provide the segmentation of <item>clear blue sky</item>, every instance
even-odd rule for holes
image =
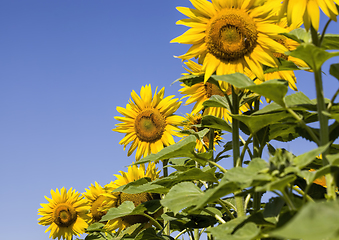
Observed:
[[[114,175],[134,161],[134,155],[128,158],[122,146],[118,144],[124,135],[111,130],[117,122],[113,117],[118,115],[115,106],[125,106],[133,89],[139,92],[141,86],[148,84],[165,88],[165,95],[178,94],[179,84],[170,84],[184,72],[181,61],[172,56],[185,53],[189,46],[169,43],[171,39],[183,33],[188,28],[174,25],[176,21],[185,17],[174,8],[178,6],[191,6],[189,0],[172,0],[168,1],[150,0],[141,1],[87,0],[58,1],[36,0],[2,0],[0,5],[0,154],[1,208],[0,228],[1,232],[1,239],[47,239],[46,228],[37,224],[37,210],[42,202],[46,202],[44,195],[50,196],[50,189],[72,187],[80,192],[96,181],[103,185],[115,179]],[[311,97],[315,97],[312,74],[299,75],[297,87]],[[285,147],[296,154],[304,153],[310,146],[303,140],[287,144],[275,143],[275,146]],[[339,85],[333,77],[327,77],[325,95],[331,97]],[[177,113],[182,115],[192,107],[181,107]],[[328,32],[339,33],[335,28],[336,24],[332,24]]]

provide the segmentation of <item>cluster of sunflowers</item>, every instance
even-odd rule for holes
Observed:
[[[192,111],[184,117],[175,114],[181,104],[180,100],[171,96],[165,97],[164,89],[152,91],[150,84],[142,87],[139,95],[133,90],[129,102],[125,108],[117,106],[117,111],[124,116],[114,118],[121,122],[112,130],[125,134],[120,143],[126,149],[129,145],[128,156],[135,152],[135,161],[125,172],[115,175],[117,179],[103,187],[97,183],[93,184],[82,195],[71,189],[51,190],[51,195],[38,211],[40,225],[49,226],[50,237],[69,240],[83,233],[87,233],[86,239],[177,239],[185,233],[192,239],[198,239],[205,234],[208,239],[339,239],[339,227],[332,224],[330,230],[314,223],[313,219],[323,217],[338,220],[339,216],[336,187],[338,180],[336,176],[339,172],[339,146],[333,142],[339,137],[339,108],[335,100],[339,89],[330,101],[323,97],[321,67],[324,62],[339,53],[326,51],[339,49],[339,36],[325,33],[329,23],[337,18],[339,0],[190,0],[194,8],[178,7],[178,11],[189,17],[176,22],[189,28],[185,33],[170,42],[192,45],[184,55],[178,56],[184,63],[187,71],[179,80],[182,87],[179,91],[186,99],[186,105],[194,104]],[[300,92],[285,97],[288,87],[297,91],[294,70],[305,70],[314,73],[317,99],[313,102]],[[275,149],[269,142],[273,140],[287,142],[301,136],[317,144],[318,148],[296,157],[283,149]],[[329,19],[322,33],[318,35],[320,9]],[[225,144],[220,152],[216,155],[216,145],[220,146],[225,132],[232,133],[232,140]],[[233,168],[226,170],[220,161],[229,157],[227,151],[232,151]],[[262,203],[261,198],[266,191],[276,195],[267,203]],[[332,64],[330,75],[339,78],[339,64]],[[272,156],[268,161],[261,159],[265,146]],[[265,97],[269,105],[260,110],[260,97]],[[163,162],[163,174],[162,178],[156,166],[159,162]],[[313,209],[323,208],[327,212],[317,215]],[[311,128],[309,123],[319,122],[320,129]],[[176,169],[169,175],[168,167]],[[172,237],[174,231],[179,231],[176,237]],[[335,122],[329,127],[329,119]]]

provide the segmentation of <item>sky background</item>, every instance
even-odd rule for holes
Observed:
[[[172,56],[185,53],[190,45],[170,44],[170,40],[182,34],[188,28],[174,24],[178,20],[185,17],[174,8],[178,6],[192,6],[188,0],[146,0],[142,1],[84,0],[60,1],[34,0],[0,0],[0,7],[0,180],[2,184],[0,209],[1,215],[0,221],[1,239],[30,239],[39,240],[48,239],[49,233],[44,233],[46,228],[37,224],[39,204],[47,202],[43,196],[50,196],[50,190],[64,187],[68,189],[72,187],[82,193],[92,183],[97,182],[104,185],[116,179],[113,175],[126,168],[134,159],[134,154],[127,158],[127,153],[119,143],[124,134],[111,131],[117,122],[113,117],[121,115],[116,111],[116,106],[125,107],[132,91],[140,92],[140,87],[150,83],[154,92],[156,86],[165,87],[165,96],[174,95],[181,97],[178,92],[180,83],[170,84],[184,72],[181,61]],[[297,73],[298,80],[297,87],[311,98],[315,98],[315,91],[311,73]],[[315,146],[302,139],[287,144],[272,142],[275,147],[283,147],[298,155]],[[331,98],[338,87],[338,81],[327,74],[325,81],[325,96]],[[339,33],[337,23],[331,23],[328,33]],[[183,115],[191,110],[191,106],[178,108],[177,114]],[[327,73],[330,64],[326,64],[323,70]],[[226,134],[225,139],[230,140],[231,136]]]

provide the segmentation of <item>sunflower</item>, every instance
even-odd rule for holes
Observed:
[[[183,123],[184,130],[192,130],[196,132],[203,130],[200,125],[201,125],[202,119],[202,115],[198,113],[199,114],[186,114],[186,119]],[[208,134],[204,135],[201,142],[199,139],[197,139],[196,148],[199,153],[206,152],[206,148],[210,147],[209,146],[209,138]],[[214,137],[213,146],[215,146],[215,144],[219,144],[219,143],[222,139],[222,138],[219,131],[214,131]]]
[[[38,215],[41,215],[42,217],[38,219],[40,225],[50,225],[45,232],[51,231],[49,237],[54,239],[57,238],[59,239],[62,238],[69,240],[71,240],[73,235],[79,235],[83,233],[88,226],[86,222],[87,214],[89,207],[86,200],[78,195],[81,195],[70,188],[67,192],[65,188],[63,188],[59,191],[57,188],[56,191],[51,190],[52,199],[45,196],[46,200],[50,203],[42,203],[41,206],[43,207],[38,210]]]
[[[123,202],[128,201],[132,201],[136,207],[137,206],[144,202],[155,199],[160,199],[160,195],[158,194],[149,193],[129,194],[121,192],[111,192],[114,190],[129,183],[137,180],[142,178],[149,177],[152,181],[159,178],[159,172],[155,166],[155,163],[149,163],[149,164],[146,170],[143,164],[139,167],[135,165],[129,166],[127,172],[119,171],[120,175],[116,174],[114,175],[117,179],[113,182],[106,185],[106,187],[111,193],[104,194],[106,198],[103,205],[98,209],[101,211],[107,211],[111,208],[120,206]],[[142,216],[127,216],[111,220],[108,221],[104,228],[108,231],[115,231],[117,228],[119,232],[120,231],[131,225],[138,223],[143,223],[148,222],[148,219]]]
[[[296,82],[296,78],[294,72],[290,70],[286,70],[288,71],[279,71],[268,73],[265,74],[265,81],[267,81],[273,79],[283,79],[287,81],[288,81],[289,87],[295,91],[297,91]],[[280,43],[288,49],[288,51],[292,51],[296,49],[300,44],[297,42],[293,40],[282,35],[278,35],[280,36],[275,37],[275,41],[279,42]],[[282,53],[273,53],[274,56],[279,59],[279,58],[285,60],[293,62],[293,63],[299,67],[304,68],[308,68],[308,65],[303,61],[301,59],[286,55]],[[287,20],[288,19],[284,18],[278,23],[277,23],[279,26],[284,28],[289,32],[301,26],[302,23],[300,22],[290,26],[287,25]]]
[[[305,27],[308,31],[312,25],[316,31],[319,27],[320,16],[320,12],[319,7],[331,20],[336,21],[336,16],[338,15],[338,11],[336,5],[337,3],[339,6],[339,0],[283,0],[282,6],[279,14],[281,18],[285,14],[287,15],[287,19],[289,24],[294,24],[292,23],[303,21]]]
[[[266,1],[242,0],[235,1],[231,0],[214,0],[210,2],[206,0],[190,0],[195,8],[177,7],[178,11],[190,18],[181,20],[176,23],[190,27],[184,34],[170,41],[185,44],[193,44],[187,53],[178,57],[184,60],[199,57],[199,63],[202,63],[205,74],[204,81],[206,82],[215,71],[217,75],[231,74],[236,72],[245,73],[249,71],[253,72],[259,79],[264,80],[264,74],[262,66],[275,67],[278,65],[277,59],[273,56],[273,52],[283,53],[287,51],[285,47],[272,38],[287,30],[275,24],[277,18],[273,13],[274,4],[259,4]]]
[[[123,117],[115,117],[115,119],[121,121],[113,131],[121,132],[126,134],[124,138],[120,141],[120,144],[124,145],[124,150],[129,143],[132,143],[128,151],[128,156],[130,156],[137,147],[135,158],[138,160],[143,156],[147,156],[151,153],[157,153],[166,146],[170,145],[175,143],[172,135],[177,136],[180,129],[177,127],[183,119],[183,117],[172,114],[180,107],[181,103],[177,98],[173,99],[174,96],[169,96],[164,98],[164,87],[159,92],[155,91],[153,98],[150,84],[145,86],[140,89],[140,98],[133,89],[132,94],[131,92],[132,101],[131,98],[125,108],[117,107],[117,111],[123,115]]]
[[[86,191],[83,195],[88,202],[90,206],[89,218],[90,216],[89,224],[100,221],[102,217],[102,216],[106,214],[106,212],[99,211],[98,208],[101,207],[105,199],[105,198],[104,194],[109,193],[109,190],[101,186],[96,181],[94,186],[92,183],[90,187],[89,185],[89,189],[85,189]]]
[[[184,83],[180,85],[184,88],[180,88],[179,93],[187,95],[182,98],[187,98],[185,105],[188,105],[192,103],[196,103],[195,104],[191,112],[193,114],[200,113],[198,112],[203,111],[203,115],[212,115],[221,118],[223,118],[228,121],[231,122],[232,119],[229,114],[231,112],[227,109],[222,107],[209,107],[204,110],[203,102],[204,102],[214,95],[225,96],[225,94],[230,95],[231,93],[231,89],[227,83],[222,81],[218,81],[219,86],[216,85],[209,82],[200,82],[195,84],[191,86],[184,85]],[[202,69],[202,65],[196,63],[190,60],[185,63],[188,69],[185,68],[190,74],[195,75],[201,75],[205,73]],[[248,110],[247,105],[242,105],[240,109],[240,113]],[[187,73],[182,74],[187,76]]]

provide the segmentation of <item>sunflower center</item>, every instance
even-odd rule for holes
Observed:
[[[164,118],[158,110],[154,109],[147,109],[139,113],[135,120],[135,131],[137,136],[141,141],[150,142],[155,142],[159,140],[162,136],[166,126],[166,122]]]
[[[101,220],[102,216],[103,216],[107,213],[106,212],[100,211],[97,209],[102,206],[101,205],[105,199],[105,197],[101,195],[92,203],[91,211],[93,218],[94,221],[97,222]]]
[[[121,205],[123,202],[128,201],[132,201],[136,207],[142,203],[155,199],[160,199],[160,195],[158,194],[146,193],[132,194],[122,193],[124,192],[120,193],[118,200],[118,205]],[[122,220],[128,224],[131,225],[138,223],[141,223],[148,222],[149,219],[146,217],[139,215],[130,215],[132,216],[128,216],[122,217]]]
[[[71,225],[75,222],[77,218],[77,214],[73,206],[70,205],[66,203],[64,204],[59,204],[54,211],[54,223],[58,225],[60,227],[67,227]]]
[[[240,9],[229,9],[227,8],[222,10],[216,15],[212,19],[208,26],[207,31],[206,40],[208,52],[210,53],[220,60],[225,61],[236,61],[242,58],[253,51],[257,43],[257,34],[258,34],[254,20],[244,11]]]
[[[212,95],[217,95],[224,96],[224,93],[215,85],[208,82],[205,84],[204,84],[206,95],[209,99]]]

